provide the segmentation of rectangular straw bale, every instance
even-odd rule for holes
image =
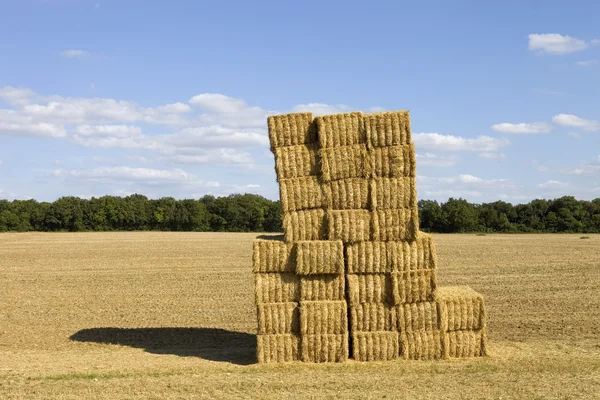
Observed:
[[[416,155],[413,143],[407,145],[384,147],[379,147],[369,150],[370,156],[370,166],[373,177],[387,177],[391,178],[408,177],[416,177]]]
[[[372,217],[370,212],[366,210],[328,210],[328,218],[329,240],[340,240],[346,243],[351,243],[371,240],[371,223]]]
[[[295,252],[296,256],[296,274],[301,275],[330,274],[343,274],[345,270],[344,265],[343,242],[339,241],[326,241],[300,241],[296,242],[296,248]]]
[[[317,134],[316,125],[313,121],[312,113],[307,112],[305,113],[297,113],[269,116],[267,120],[269,139],[271,149],[288,146],[313,143],[317,142]]]
[[[353,112],[349,113],[343,113],[319,116],[315,118],[318,131],[318,137],[321,148],[331,148],[358,144],[362,144],[366,142],[364,131],[363,116],[361,112]]]
[[[378,241],[394,241],[411,240],[415,239],[419,228],[418,215],[418,210],[415,208],[401,208],[403,209],[385,210],[374,211],[372,214],[373,222],[372,220],[373,240]]]
[[[385,361],[399,358],[400,353],[399,348],[399,336],[397,332],[354,332],[352,336],[353,338],[353,358],[358,361]]]
[[[300,280],[298,276],[293,273],[257,273],[255,276],[255,293],[256,303],[296,302],[300,300]]]
[[[410,118],[409,111],[405,110],[396,111],[373,113],[363,115],[363,119],[365,128],[365,132],[368,144],[373,147],[381,147],[403,145],[411,142]]]
[[[329,182],[324,187],[325,196],[327,208],[335,210],[352,209],[367,209],[369,205],[369,183],[368,179],[362,178],[350,178],[348,179],[342,179]]]
[[[301,340],[301,360],[305,362],[319,363],[332,362],[343,362],[347,360],[349,355],[348,338],[348,333],[342,334],[328,334],[302,335]]]
[[[345,299],[340,301],[302,301],[300,304],[300,331],[303,335],[330,334],[339,334],[348,332],[347,307]]]
[[[414,208],[417,206],[416,178],[412,177],[400,177],[398,178],[376,178],[371,180],[371,204],[373,210],[386,210],[391,209]]]
[[[328,205],[324,190],[324,185],[320,182],[320,178],[316,176],[285,179],[279,180],[279,188],[282,211],[284,213],[301,210],[317,208],[324,208]]]
[[[257,359],[258,363],[269,363],[298,361],[300,358],[299,347],[300,349],[300,337],[293,334],[276,334],[274,335],[257,335]]]
[[[487,341],[485,329],[481,329],[479,330],[463,330],[447,332],[446,334],[448,346],[448,356],[454,358],[475,357],[486,356],[487,354],[486,343]]]
[[[384,273],[391,273],[394,269],[393,256],[390,252],[392,242],[379,242],[367,241],[365,242],[354,243],[346,245],[346,256],[347,272],[353,274]]]
[[[367,152],[366,145],[362,144],[355,144],[355,145],[331,148],[323,148],[319,150],[322,177],[323,181],[327,182],[335,180],[351,178],[368,178],[371,174],[371,160]]]
[[[408,303],[400,304],[395,306],[395,319],[397,322],[397,329],[399,332],[403,332],[423,330],[440,330],[441,328],[438,305],[435,301],[428,301],[424,302]]]
[[[413,303],[417,302],[430,301],[434,300],[437,286],[436,275],[436,271],[432,269],[420,270],[401,272],[396,272],[392,273],[392,280],[394,304]]]
[[[283,179],[296,178],[310,176],[318,176],[320,172],[317,144],[309,144],[307,145],[299,145],[276,148],[274,152],[275,156],[275,168],[278,182]]]
[[[280,240],[267,240],[257,239],[253,241],[253,272],[257,273],[266,272],[295,272],[295,267],[294,260],[290,256],[292,245]]]
[[[365,274],[361,275],[355,274],[347,274],[346,278],[348,282],[348,300],[351,305],[355,305],[365,303],[387,303],[391,304],[393,300],[393,292],[391,274]]]
[[[355,304],[350,306],[350,328],[351,332],[365,332],[388,331],[397,331],[396,313],[393,306],[383,303],[363,303],[361,304]]]
[[[345,300],[345,276],[343,275],[308,275],[300,277],[300,297],[301,301],[313,301],[336,300]]]
[[[284,236],[286,242],[293,242],[305,240],[322,240],[327,238],[327,223],[325,210],[321,209],[313,209],[309,210],[294,211],[284,214],[283,220]]]
[[[410,360],[430,360],[447,358],[447,338],[445,334],[438,330],[419,330],[417,331],[409,331],[400,333],[400,353],[403,359]]]
[[[483,296],[467,286],[450,286],[438,288],[436,299],[439,305],[442,328],[445,331],[468,330],[478,330],[484,328],[486,324],[485,307]]]
[[[281,302],[277,303],[257,303],[258,335],[271,334],[279,334],[300,333],[300,310],[297,302]]]

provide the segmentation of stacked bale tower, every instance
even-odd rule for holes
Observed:
[[[483,298],[467,287],[437,288],[435,246],[431,236],[419,231],[416,186],[416,159],[408,111],[366,114],[357,112],[313,117],[309,112],[268,117],[269,135],[280,192],[284,230],[283,240],[255,240],[253,252],[258,318],[257,358],[259,362],[280,362],[300,360],[307,362],[343,362],[351,355],[357,361],[379,361],[395,359],[431,359],[485,355],[485,318]]]

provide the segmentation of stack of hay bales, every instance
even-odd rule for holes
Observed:
[[[278,362],[300,360],[307,362],[340,362],[347,360],[351,346],[353,358],[360,361],[379,361],[395,359],[431,359],[485,355],[485,315],[482,297],[468,288],[449,288],[437,290],[435,248],[432,237],[419,231],[416,188],[416,158],[410,130],[410,119],[407,111],[364,114],[358,112],[321,116],[313,119],[309,112],[268,117],[269,135],[279,185],[284,227],[284,240],[256,240],[254,244],[254,265],[258,319],[257,355],[259,362]]]

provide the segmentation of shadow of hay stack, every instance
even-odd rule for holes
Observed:
[[[87,342],[118,345],[142,348],[147,352],[155,354],[170,354],[185,357],[197,357],[208,360],[222,362],[228,362],[240,365],[248,365],[256,362],[256,334],[238,332],[215,328],[125,328],[103,327],[99,328],[82,329],[71,336],[71,340],[77,342]]]

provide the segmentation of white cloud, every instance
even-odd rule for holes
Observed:
[[[481,158],[492,159],[500,159],[505,158],[505,154],[503,153],[484,152],[479,154],[479,155]]]
[[[535,51],[539,53],[544,53],[554,55],[561,55],[581,51],[586,49],[590,46],[586,41],[569,36],[553,33],[549,34],[529,34],[529,50]]]
[[[590,120],[584,119],[572,114],[559,114],[552,117],[553,122],[559,125],[580,128],[587,131],[600,131],[600,122],[594,120]]]
[[[356,110],[349,106],[341,104],[336,105],[332,105],[320,103],[310,103],[308,104],[301,104],[296,106],[292,108],[291,112],[312,112],[314,116],[322,115],[351,112]]]
[[[4,86],[6,87],[0,88],[0,98],[4,99],[11,104],[20,105],[26,104],[29,100],[34,94],[32,90],[25,88],[17,88],[9,86]]]
[[[68,49],[70,50],[65,50],[60,53],[63,57],[68,58],[80,58],[78,59],[84,58],[90,55],[90,53],[86,51],[82,50],[74,49]]]
[[[258,188],[262,187],[258,184],[249,184],[245,186],[248,188]]]
[[[417,166],[445,167],[444,168],[452,167],[458,164],[461,158],[454,156],[439,156],[433,153],[426,152],[422,154],[417,154]]]
[[[224,113],[229,114],[239,112],[249,107],[244,100],[230,97],[225,95],[214,93],[204,93],[192,97],[189,101],[190,104],[198,106],[203,109],[217,113]]]
[[[62,125],[55,124],[44,122],[39,122],[28,116],[20,114],[12,110],[4,110],[0,109],[0,136],[19,136],[42,137],[66,137],[66,131]]]
[[[593,60],[577,61],[576,64],[577,66],[584,67],[588,67],[599,64],[600,62],[600,60],[594,59]]]
[[[461,174],[453,177],[437,177],[417,176],[417,180],[425,185],[436,184],[460,184],[472,186],[487,187],[487,186],[502,187],[511,187],[515,185],[510,179],[496,179],[486,180],[470,174]]]
[[[537,183],[536,187],[542,189],[560,189],[568,187],[570,185],[567,183],[554,180],[551,180],[544,183],[538,184]]]
[[[504,147],[510,145],[510,141],[505,138],[500,139],[487,136],[480,136],[476,138],[467,138],[449,135],[444,135],[436,133],[414,133],[413,140],[417,149],[420,150],[447,152],[468,151],[473,152],[495,152]]]
[[[125,138],[133,136],[139,135],[143,132],[140,127],[129,125],[79,125],[75,128],[74,132],[79,135],[84,136],[109,136],[119,138]]]
[[[180,113],[186,113],[192,111],[192,108],[187,104],[182,103],[180,102],[176,102],[178,103],[174,103],[156,107],[156,111],[160,112],[169,113],[179,114]]]
[[[569,174],[576,175],[590,175],[600,173],[600,154],[595,160],[583,164],[579,167],[568,171]]]
[[[568,136],[569,136],[573,137],[577,139],[581,139],[582,137],[581,135],[575,132],[568,132]]]
[[[490,127],[497,132],[516,134],[533,134],[546,133],[550,132],[554,128],[551,124],[544,122],[536,122],[532,123],[505,123],[495,124]]]

